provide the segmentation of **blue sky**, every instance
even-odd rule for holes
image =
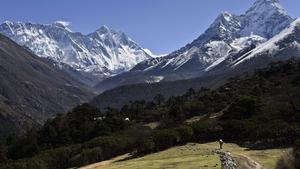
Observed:
[[[241,14],[253,4],[255,0],[1,0],[0,15],[0,23],[7,20],[14,21],[28,21],[47,24],[59,20],[72,22],[69,27],[76,32],[89,33],[97,29],[102,25],[106,25],[117,30],[121,30],[130,36],[134,40],[139,43],[142,47],[147,48],[157,54],[162,54],[171,52],[183,46],[199,36],[213,21],[220,12],[225,11],[236,14]],[[295,18],[300,16],[300,0],[281,0],[281,3],[291,16]]]

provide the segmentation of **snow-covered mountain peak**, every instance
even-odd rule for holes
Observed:
[[[246,12],[246,14],[249,13],[254,12],[258,13],[263,12],[266,10],[271,10],[271,12],[275,12],[273,11],[279,12],[283,14],[287,15],[287,13],[284,8],[280,5],[279,0],[256,0],[252,7]]]
[[[240,21],[238,17],[234,15],[229,13],[230,12],[222,12],[217,18],[214,22],[210,27],[210,29],[212,29],[216,32],[218,32],[219,37],[223,39],[234,38],[231,36],[241,29],[241,25]]]
[[[90,82],[94,83],[97,79],[99,80],[127,71],[140,62],[152,57],[144,51],[140,46],[128,37],[125,33],[111,29],[106,26],[103,26],[93,33],[86,35],[79,33],[74,33],[68,28],[69,22],[59,21],[52,24],[42,24],[14,22],[9,22],[9,21],[0,25],[0,33],[1,33],[18,43],[19,45],[24,46],[29,49],[38,56],[46,58],[63,69],[67,69],[67,72],[70,73],[83,82],[91,84]],[[75,76],[73,73],[77,72]]]
[[[89,36],[95,36],[95,35],[100,37],[103,40],[110,38],[111,40],[111,38],[115,38],[115,40],[122,41],[122,40],[126,40],[130,39],[124,32],[115,30],[105,25],[102,26],[94,32],[88,35]]]
[[[263,17],[260,15],[266,15],[266,14],[268,15],[264,17],[270,17],[269,15],[275,14],[277,13],[283,15],[288,15],[286,11],[280,4],[278,0],[257,0],[250,9],[247,10],[245,14],[247,17],[247,15],[252,16],[256,15],[256,18]]]
[[[243,36],[249,36],[251,32],[254,32],[254,34],[261,36],[265,38],[269,39],[280,32],[282,30],[290,24],[293,20],[287,13],[284,8],[280,5],[278,0],[257,0],[249,10],[247,10],[245,14],[241,16],[242,23],[244,28],[241,32],[242,37]]]
[[[237,16],[234,15],[226,11],[221,13],[220,13],[215,20],[211,25],[210,28],[217,26],[219,26],[223,24],[227,25],[230,24],[235,23],[233,22],[237,20]]]
[[[99,29],[98,29],[94,32],[96,32],[100,34],[119,34],[122,32],[118,32],[110,28],[106,25],[101,26]]]
[[[68,27],[70,24],[70,22],[62,21],[55,21],[53,24],[53,26],[64,29],[70,32],[72,32]]]
[[[300,18],[290,24],[290,26],[286,28],[278,34],[273,37],[269,40],[264,43],[261,44],[251,51],[240,57],[242,59],[239,59],[233,63],[233,67],[238,65],[246,60],[248,60],[254,57],[261,56],[265,54],[266,55],[274,56],[277,53],[282,50],[292,46],[297,48],[300,49],[300,36],[299,38],[300,32]]]

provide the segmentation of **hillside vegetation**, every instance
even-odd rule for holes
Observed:
[[[264,69],[258,70],[252,75],[247,75],[230,79],[226,84],[214,90],[203,88],[199,90],[190,89],[182,96],[166,98],[162,95],[156,95],[153,101],[147,102],[142,100],[132,102],[119,109],[109,108],[103,112],[87,104],[79,105],[66,115],[60,115],[49,121],[40,129],[32,129],[24,137],[11,140],[3,148],[0,162],[5,169],[9,168],[16,169],[30,168],[57,169],[83,166],[88,164],[110,159],[119,155],[134,152],[134,156],[138,156],[165,150],[171,147],[189,142],[198,142],[203,143],[217,140],[222,138],[227,142],[232,142],[253,149],[261,149],[293,146],[295,141],[300,138],[300,114],[299,110],[300,88],[300,60],[290,60],[286,62],[277,62]],[[154,129],[143,125],[153,122],[159,121],[159,125]],[[186,120],[196,116],[201,116],[201,118],[186,123]],[[294,153],[297,160],[298,154]],[[210,116],[216,114],[219,116]]]

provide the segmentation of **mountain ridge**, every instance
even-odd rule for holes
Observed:
[[[68,27],[68,23],[61,21],[54,22],[53,24],[38,24],[27,22],[11,22],[7,21],[0,25],[0,32],[13,40],[22,46],[25,46],[38,56],[49,59],[54,64],[64,70],[73,69],[71,75],[78,80],[90,86],[108,77],[127,71],[140,62],[144,60],[152,57],[135,42],[124,33],[120,31],[116,31],[106,26],[102,26],[94,32],[85,35],[77,32],[72,32]]]
[[[217,16],[214,22],[210,25],[208,29],[196,39],[182,48],[162,58],[153,58],[142,62],[138,64],[128,72],[109,78],[99,83],[96,87],[100,92],[119,86],[137,83],[153,82],[160,82],[152,79],[162,79],[159,81],[170,81],[193,78],[204,76],[216,65],[225,60],[229,62],[228,58],[238,57],[237,55],[246,50],[252,49],[261,44],[267,41],[272,37],[280,32],[294,21],[281,6],[278,1],[264,0],[257,0],[243,15],[234,15],[227,12],[223,12]],[[257,19],[252,22],[252,18]]]
[[[19,134],[32,127],[40,125],[47,119],[52,117],[58,113],[61,113],[67,111],[77,104],[88,101],[94,94],[82,84],[73,79],[63,72],[45,61],[45,60],[34,55],[8,38],[0,34],[0,78],[5,80],[0,80],[0,139],[12,135]]]

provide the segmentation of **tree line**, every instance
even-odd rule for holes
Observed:
[[[297,141],[300,137],[300,89],[300,60],[290,60],[289,61],[272,63],[266,68],[258,70],[254,73],[232,78],[225,84],[216,89],[209,89],[203,88],[199,90],[190,89],[183,95],[166,99],[161,95],[154,96],[153,101],[147,102],[142,100],[138,101],[133,101],[125,105],[120,109],[108,108],[103,112],[88,104],[79,105],[67,114],[59,114],[53,119],[48,120],[41,128],[28,131],[26,135],[20,138],[8,139],[6,144],[0,147],[0,168],[16,168],[20,169],[31,168],[56,169],[76,167],[104,160],[126,153],[133,153],[137,156],[163,150],[173,146],[190,142],[205,142],[212,141],[222,138],[227,142],[232,142],[255,149],[278,147],[287,147],[295,145],[294,153],[295,159],[299,159]],[[159,127],[152,129],[144,125],[151,122],[159,122]],[[196,116],[200,118],[195,121],[189,121],[188,119]]]

